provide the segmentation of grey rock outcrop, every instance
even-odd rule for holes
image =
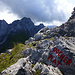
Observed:
[[[21,60],[17,60],[19,61],[15,64],[11,66],[1,73],[1,75],[7,75],[5,74],[16,75],[26,75],[27,73],[28,72],[24,70],[24,65],[26,65],[27,59],[23,58],[19,59]],[[30,75],[30,74],[29,73],[29,75]]]
[[[30,55],[32,51],[32,49],[28,49],[24,50],[24,54],[23,52],[24,55],[22,56],[26,57]]]
[[[60,26],[66,33],[67,36],[74,36],[75,38],[75,8],[74,6],[74,11],[73,11],[71,16],[68,21]]]
[[[34,39],[35,37],[35,41],[41,40],[42,36],[41,33],[37,33],[36,35],[35,33]]]
[[[5,52],[10,55],[12,50],[14,49],[10,49]]]
[[[61,35],[62,36],[66,36],[71,37],[71,36],[75,37],[75,9],[74,7],[74,11],[73,11],[71,16],[66,23],[63,24],[58,27],[59,26],[56,26],[51,29],[49,29],[49,31],[46,27],[44,30],[43,28],[44,32],[46,29],[48,30],[46,33],[47,34],[52,34],[52,36],[55,34],[58,36]],[[42,30],[40,31],[43,32]],[[52,32],[53,32],[54,33],[52,33]]]
[[[4,75],[4,74],[17,75],[26,75],[24,74],[28,75],[32,75],[35,74],[37,70],[40,72],[40,75],[45,75],[43,74],[50,75],[64,75],[62,74],[69,75],[74,75],[75,71],[75,56],[74,58],[75,52],[75,46],[73,40],[74,41],[75,41],[74,38],[70,37],[69,40],[64,38],[65,37],[60,36],[62,37],[57,37],[55,36],[53,40],[52,38],[52,40],[48,38],[49,39],[46,39],[39,41],[38,45],[37,43],[34,49],[28,48],[27,47],[24,51],[23,49],[23,54],[24,58],[20,59],[17,63],[11,66],[3,71],[2,72],[1,74]],[[66,64],[70,58],[71,61],[72,59],[72,63],[71,63],[67,65]],[[53,53],[53,49],[56,47],[58,51],[54,51]],[[65,58],[61,60],[61,58],[60,58],[62,55],[63,53],[65,57],[61,57],[63,58]],[[53,58],[50,57],[49,59],[49,57],[51,54]],[[32,41],[30,42],[28,42],[28,44],[32,43]],[[34,64],[34,67],[32,67],[32,64]],[[62,64],[59,64],[58,63],[58,60],[60,63]],[[57,64],[58,64],[58,66],[56,66]],[[65,61],[63,60],[66,59]],[[72,39],[73,41],[71,41]],[[35,42],[37,42],[36,40]],[[53,61],[54,60],[56,61]]]

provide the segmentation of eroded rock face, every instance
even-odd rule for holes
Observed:
[[[43,33],[44,32],[46,31],[46,34],[52,34],[53,37],[53,34],[58,34],[62,36],[67,36],[69,37],[72,36],[75,37],[75,8],[74,8],[74,11],[72,12],[72,16],[68,19],[68,21],[65,23],[61,25],[59,27],[57,26],[52,28],[52,29],[45,28],[40,30],[39,32],[41,33],[41,32]],[[52,33],[53,31],[54,33]],[[46,30],[47,30],[47,31]]]
[[[30,35],[28,36],[32,36],[42,28],[45,26],[40,24],[39,26],[35,26],[33,22],[32,22],[30,18],[27,18],[25,17],[20,20],[17,20],[15,21],[11,24],[10,24],[12,32],[12,34],[16,32],[22,31],[26,33],[24,34]]]
[[[21,74],[21,72],[24,72],[22,71],[26,72],[23,70],[23,66],[25,65],[27,60],[24,58],[19,59],[21,60],[17,60],[19,61],[15,64],[11,66],[1,73],[1,75],[9,74],[14,75],[18,74],[19,70],[20,71],[20,74],[19,75]],[[23,73],[23,75],[24,75],[24,74]]]
[[[74,38],[70,37],[69,40],[64,38],[65,37],[57,37],[55,36],[53,40],[52,38],[52,40],[48,38],[49,39],[45,39],[38,42],[38,45],[37,43],[34,49],[28,48],[24,50],[22,51],[24,51],[23,54],[24,58],[20,59],[17,63],[11,66],[5,70],[1,72],[3,73],[0,74],[4,75],[5,74],[17,75],[21,74],[19,75],[31,75],[35,74],[38,69],[41,75],[45,74],[48,75],[52,74],[50,75],[64,75],[62,74],[69,75],[73,75],[75,72],[75,56],[74,58],[75,52],[75,46],[74,42],[75,42]],[[32,41],[30,42],[28,42],[28,44],[32,43]],[[34,64],[33,68],[32,65],[32,64]],[[57,49],[54,48],[56,47]],[[37,42],[36,40],[35,42]]]
[[[35,41],[41,40],[42,36],[41,33],[37,33],[36,35],[35,33],[34,39],[35,37]]]
[[[26,57],[30,55],[32,51],[32,49],[27,49],[25,50],[24,51],[23,56]]]
[[[67,36],[74,36],[75,38],[75,7],[73,13],[72,11],[72,16],[70,17],[68,21],[60,26],[62,29],[66,31]]]

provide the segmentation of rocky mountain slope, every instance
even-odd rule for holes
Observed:
[[[5,20],[0,20],[0,51],[3,50],[8,47],[7,46],[9,46],[8,43],[15,38],[16,40],[19,39],[19,37],[20,37],[19,43],[21,40],[24,39],[25,42],[25,38],[28,39],[30,36],[32,36],[36,33],[42,28],[45,26],[43,24],[40,24],[39,26],[35,26],[34,23],[31,20],[30,18],[26,18],[26,17],[22,18],[21,20],[15,20],[14,22],[11,23],[11,24],[7,24]],[[14,41],[12,41],[13,43]],[[5,46],[4,48],[3,46]],[[12,38],[12,37],[14,37]],[[21,38],[23,38],[21,39]],[[21,36],[21,37],[20,36]],[[27,37],[27,38],[26,37]],[[9,40],[10,40],[10,41]],[[9,41],[9,42],[8,42]],[[18,41],[17,41],[18,42]]]
[[[54,32],[59,34],[63,36],[65,36],[63,35],[70,37],[71,36],[75,37],[75,9],[74,7],[74,11],[73,11],[71,16],[67,22],[58,27],[55,27],[51,30],[54,31]]]
[[[55,27],[51,29],[50,29],[46,27],[45,27],[39,31],[32,37],[30,37],[26,42],[25,40],[25,44],[26,45],[22,46],[22,48],[19,53],[19,55],[23,55],[23,58],[19,59],[17,62],[1,72],[1,75],[7,75],[5,74],[16,75],[75,75],[75,37],[74,33],[75,29],[75,24],[74,19],[75,19],[74,15],[75,9],[72,14],[72,15],[68,21],[59,27]],[[13,57],[10,59],[13,50],[11,51],[8,50],[7,54],[9,55],[9,56],[10,61]],[[3,56],[3,54],[0,55]]]

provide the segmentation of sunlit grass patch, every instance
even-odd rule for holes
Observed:
[[[11,65],[15,63],[21,58],[23,58],[23,55],[20,54],[21,50],[23,50],[24,46],[24,44],[20,44],[22,43],[18,44],[15,44],[13,50],[11,51],[11,55],[6,54],[8,53],[3,53],[0,57],[0,72],[7,68]]]

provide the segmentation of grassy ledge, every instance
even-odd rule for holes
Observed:
[[[40,75],[41,73],[41,71],[37,69],[36,68],[36,73],[35,71],[34,75]]]
[[[0,59],[0,73],[5,69],[9,67],[11,65],[15,63],[21,58],[24,56],[19,53],[23,50],[23,49],[25,45],[20,43],[21,44],[15,44],[13,49],[11,53],[11,55],[9,55],[6,53],[1,54]]]
[[[66,36],[63,37],[68,40],[70,39]]]

